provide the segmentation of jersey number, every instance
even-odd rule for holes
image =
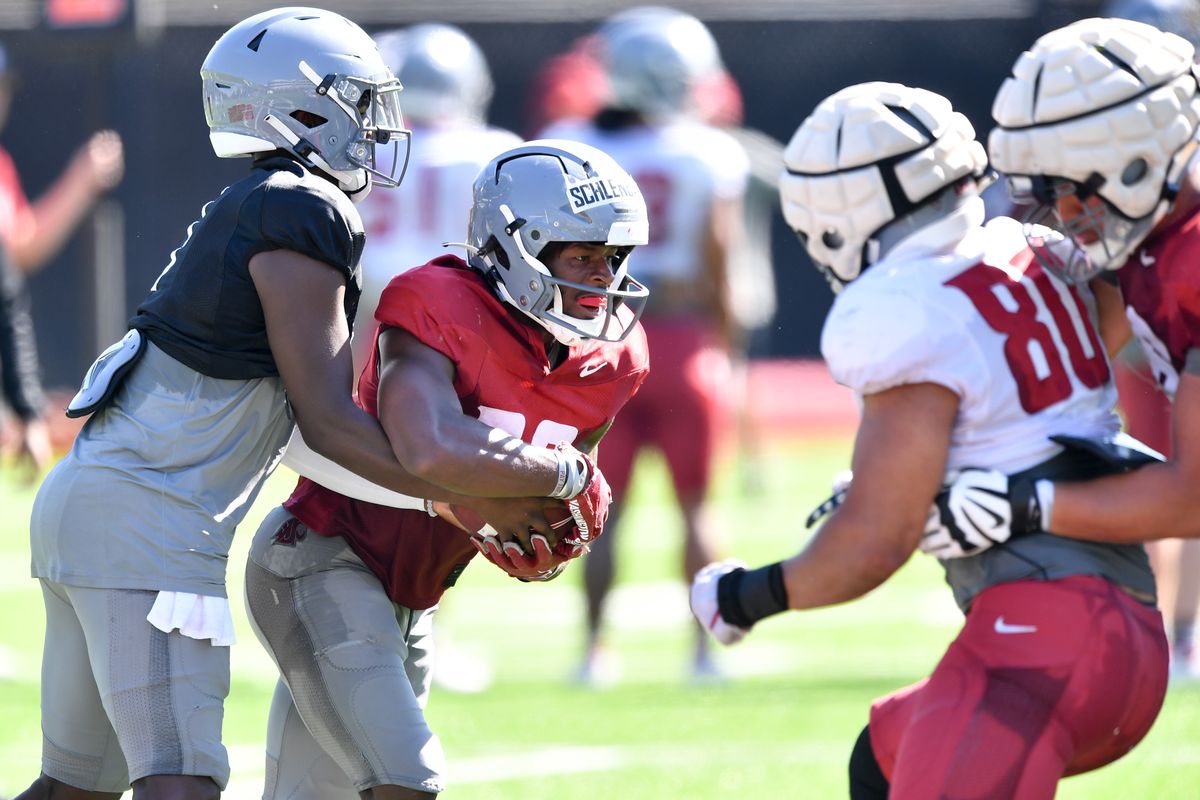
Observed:
[[[964,292],[990,327],[1005,337],[1004,354],[1017,386],[1022,409],[1031,414],[1067,399],[1073,390],[1063,353],[1076,377],[1086,388],[1095,389],[1105,384],[1110,376],[1108,363],[1095,331],[1087,322],[1087,310],[1075,287],[1064,287],[1077,312],[1073,315],[1064,302],[1063,294],[1038,264],[1030,264],[1020,281],[1013,281],[1005,271],[980,263],[945,283]],[[1048,311],[1054,323],[1053,329],[1038,318],[1040,305]]]
[[[664,172],[651,170],[637,172],[634,178],[642,194],[647,206],[647,213],[650,224],[648,247],[663,243],[669,238],[669,216],[673,187],[670,175]]]
[[[573,443],[579,433],[578,428],[550,420],[540,420],[529,439],[524,439],[526,424],[526,416],[519,412],[503,410],[481,405],[479,409],[479,420],[492,427],[500,429],[517,438],[526,440],[531,446],[553,448],[560,442]]]

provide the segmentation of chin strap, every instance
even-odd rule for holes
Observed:
[[[364,168],[349,173],[333,169],[310,142],[294,133],[286,124],[272,114],[267,114],[263,120],[283,137],[289,144],[293,153],[311,168],[319,169],[335,179],[339,187],[349,196],[362,192],[372,184]]]

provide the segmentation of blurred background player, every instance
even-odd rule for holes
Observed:
[[[860,396],[863,411],[852,460],[854,479],[844,501],[797,556],[753,571],[732,560],[711,565],[699,572],[692,589],[692,610],[720,641],[733,644],[760,620],[782,611],[826,606],[860,597],[890,578],[921,544],[930,506],[948,472],[980,464],[1040,475],[1084,477],[1106,467],[1047,439],[1051,432],[1098,438],[1118,431],[1110,366],[1080,291],[1045,273],[1016,221],[1000,217],[985,225],[981,186],[987,179],[987,158],[969,122],[940,95],[895,84],[869,83],[849,87],[825,100],[800,126],[788,147],[781,195],[787,220],[838,294],[822,332],[822,352],[834,378]],[[942,562],[966,623],[928,679],[876,701],[850,758],[850,796],[856,800],[892,797],[1053,797],[1060,777],[1098,768],[1122,756],[1146,734],[1160,710],[1167,683],[1167,648],[1148,559],[1140,545],[1092,545],[1045,535],[1006,542],[976,556]],[[970,550],[969,543],[948,538],[938,543],[945,552]]]
[[[447,24],[427,23],[375,35],[382,56],[404,87],[403,109],[407,126],[414,132],[409,170],[403,183],[393,191],[375,193],[359,206],[368,238],[362,258],[363,291],[356,316],[354,344],[355,375],[360,374],[369,357],[375,326],[374,314],[382,290],[395,275],[425,262],[447,242],[460,240],[471,207],[471,184],[482,166],[498,153],[521,143],[518,135],[485,124],[487,108],[493,93],[492,77],[481,49],[461,29]],[[491,669],[484,656],[454,642],[444,621],[437,629],[437,662],[433,680],[444,689],[467,692],[483,690],[491,681]]]
[[[726,131],[743,147],[749,160],[749,180],[743,200],[743,235],[739,237],[739,250],[730,256],[731,271],[738,279],[729,281],[731,309],[737,324],[738,340],[733,343],[735,412],[737,417],[738,466],[744,471],[744,489],[754,490],[755,431],[749,426],[748,403],[743,401],[749,352],[769,349],[770,324],[777,310],[771,231],[779,208],[778,180],[783,167],[783,143],[763,131],[745,126],[742,92],[733,76],[724,67],[693,86],[694,111],[701,121]],[[535,74],[530,90],[527,115],[535,132],[557,122],[590,120],[603,108],[610,95],[608,78],[603,64],[602,37],[593,32],[574,41],[566,51],[549,59]],[[671,8],[651,6],[634,8],[615,16],[609,25],[666,18],[679,14]]]
[[[356,376],[366,364],[374,328],[374,314],[381,292],[394,275],[426,262],[444,243],[461,239],[471,204],[471,185],[480,168],[493,156],[520,143],[518,135],[486,124],[486,112],[494,91],[490,70],[478,45],[457,26],[430,22],[375,35],[382,56],[404,87],[404,122],[414,132],[408,176],[395,191],[375,193],[360,205],[368,242],[363,254],[363,292],[356,317],[355,358]]]
[[[728,134],[700,120],[699,90],[724,73],[716,42],[700,20],[679,11],[652,7],[622,12],[601,25],[594,46],[605,70],[608,92],[604,108],[590,120],[564,120],[551,126],[543,135],[586,142],[608,153],[634,177],[646,199],[651,226],[649,245],[638,250],[637,269],[652,293],[643,321],[654,365],[650,377],[606,437],[600,463],[614,491],[614,515],[619,516],[636,457],[644,447],[660,449],[671,475],[685,534],[682,569],[686,580],[718,553],[717,535],[709,515],[707,495],[721,437],[728,432],[732,352],[740,338],[730,285],[731,258],[741,245],[743,204],[749,166],[744,149]],[[614,517],[609,535],[592,549],[584,565],[587,606],[587,643],[578,677],[583,683],[597,685],[614,681],[618,667],[601,640],[604,606],[614,581],[614,540],[619,525]],[[703,632],[697,628],[690,672],[702,680],[717,674]]]
[[[26,277],[38,271],[61,250],[98,198],[121,182],[124,169],[122,140],[114,130],[96,132],[72,154],[63,173],[32,203],[23,191],[15,164],[7,152],[0,146],[0,246],[5,252],[0,261],[0,362],[4,398],[18,422],[14,438],[24,477],[32,480],[48,467],[53,456],[46,425],[42,417],[45,405]],[[17,80],[6,49],[0,46],[0,131],[7,122]]]
[[[636,322],[646,293],[628,274],[628,254],[647,239],[646,208],[632,179],[608,156],[576,142],[542,140],[498,154],[475,179],[465,260],[448,254],[393,279],[379,301],[373,355],[359,380],[358,403],[380,419],[401,460],[435,484],[447,476],[485,494],[517,481],[531,497],[549,496],[568,501],[575,526],[534,544],[532,561],[516,542],[498,546],[452,526],[454,507],[431,506],[448,519],[434,519],[419,505],[408,509],[358,501],[308,479],[259,526],[247,566],[247,607],[260,638],[281,670],[269,727],[266,799],[428,798],[444,789],[445,757],[423,714],[429,691],[429,642],[439,601],[479,551],[511,575],[525,581],[550,580],[602,534],[610,494],[589,456],[649,369],[645,338]],[[558,453],[571,454],[572,473],[557,484],[529,463],[530,455],[558,444]],[[495,439],[491,424],[507,431],[507,438]]]

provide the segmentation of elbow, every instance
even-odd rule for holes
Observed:
[[[887,541],[876,541],[863,549],[858,568],[864,578],[870,581],[876,586],[881,585],[900,569],[912,555],[913,548]]]
[[[425,482],[446,488],[461,487],[472,471],[472,459],[458,452],[447,439],[438,437],[435,432],[410,442],[399,435],[391,439],[393,454],[407,472]]]

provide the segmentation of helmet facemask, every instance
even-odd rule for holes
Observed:
[[[330,120],[312,112],[290,115],[305,127],[303,134],[297,134],[289,124],[271,113],[263,120],[291,145],[290,150],[311,167],[317,168],[335,178],[342,189],[349,193],[359,193],[369,183],[386,187],[399,186],[406,172],[410,153],[411,132],[404,128],[399,96],[402,86],[397,79],[374,81],[358,77],[332,74],[321,77],[303,60],[297,65],[304,77],[314,85],[316,94],[331,101],[334,107],[332,113],[341,113],[350,120],[350,129],[356,133],[349,141],[339,141],[339,133],[345,126],[330,125]]]
[[[1138,218],[1129,217],[1103,195],[1104,177],[1095,172],[1083,183],[1059,177],[1011,175],[1007,180],[1009,193],[1016,204],[1030,207],[1024,218],[1026,238],[1042,266],[1069,283],[1084,283],[1107,271],[1121,268],[1169,211],[1177,194],[1180,176],[1185,174],[1196,151],[1194,139],[1175,155],[1159,201],[1150,213]],[[1136,158],[1125,171],[1131,183],[1145,175],[1144,161]],[[1064,217],[1064,209],[1076,212]]]

